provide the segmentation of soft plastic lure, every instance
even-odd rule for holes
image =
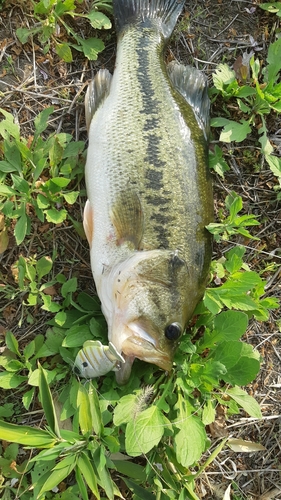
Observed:
[[[92,379],[106,374],[110,371],[118,371],[125,362],[125,360],[122,355],[118,352],[113,344],[109,341],[109,346],[105,346],[99,341],[88,340],[83,344],[83,348],[78,353],[75,360],[74,369],[75,373],[81,377]]]

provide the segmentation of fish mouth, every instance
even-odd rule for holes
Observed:
[[[162,369],[169,372],[172,368],[172,361],[171,357],[167,354],[159,350],[155,345],[154,340],[150,341],[142,337],[136,335],[132,335],[125,340],[122,346],[122,352],[126,357],[133,358],[137,358],[143,361],[151,363],[156,365]]]
[[[172,353],[168,350],[162,350],[159,345],[159,334],[155,331],[151,331],[151,325],[150,327],[151,335],[146,327],[140,322],[133,322],[128,324],[128,335],[124,338],[122,346],[122,351],[126,356],[138,358],[140,360],[154,364],[167,371],[170,371],[172,367]]]
[[[122,363],[119,370],[115,372],[117,382],[121,385],[125,384],[129,379],[133,363],[136,358],[148,363],[153,364],[165,371],[171,371],[173,363],[173,352],[168,349],[167,351],[160,348],[156,333],[154,337],[146,332],[139,323],[130,323],[125,328],[123,327],[121,335],[117,335],[119,342],[116,343],[117,350],[121,353],[125,360],[125,363]]]

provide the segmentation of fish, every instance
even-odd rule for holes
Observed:
[[[203,296],[208,278],[212,252],[212,238],[206,227],[213,219],[213,195],[208,163],[209,110],[210,106],[206,76],[196,69],[173,61],[166,66],[164,51],[184,4],[184,0],[113,0],[113,9],[117,34],[117,55],[113,75],[106,69],[100,69],[88,86],[85,101],[85,111],[88,134],[88,146],[85,173],[87,200],[84,210],[83,222],[90,249],[90,261],[97,292],[108,327],[108,339],[125,360],[116,373],[117,384],[125,384],[130,377],[133,363],[136,358],[155,365],[169,373],[173,366],[174,353],[199,301]]]
[[[106,374],[110,371],[116,371],[120,370],[121,366],[125,361],[121,354],[117,352],[115,346],[111,343],[107,346],[103,345],[100,341],[89,340],[84,342],[83,348],[79,350],[76,356],[74,364],[74,372],[80,377],[90,379],[102,376]]]

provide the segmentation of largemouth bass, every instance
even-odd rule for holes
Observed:
[[[108,338],[124,360],[116,374],[118,383],[125,383],[129,378],[133,361],[137,358],[152,363],[165,370],[171,371],[174,352],[198,302],[204,293],[211,257],[211,236],[204,227],[212,221],[213,203],[207,160],[209,102],[205,77],[197,70],[174,63],[165,66],[163,52],[184,4],[183,0],[112,0],[118,39],[116,64],[113,76],[106,70],[100,70],[88,88],[85,105],[89,139],[85,176],[88,199],[84,212],[84,227],[90,247],[91,265],[97,291],[108,326]]]

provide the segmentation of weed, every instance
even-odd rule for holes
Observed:
[[[0,162],[0,210],[5,217],[6,227],[12,219],[17,221],[14,228],[14,233],[17,245],[21,244],[26,236],[30,234],[31,226],[31,215],[34,213],[42,223],[45,221],[56,224],[60,224],[68,217],[68,213],[64,206],[65,202],[70,205],[74,204],[79,194],[74,188],[78,183],[83,171],[81,160],[81,155],[84,149],[84,141],[74,142],[70,134],[62,133],[50,135],[45,141],[41,134],[46,130],[49,117],[55,108],[51,107],[43,110],[34,120],[35,132],[33,137],[28,140],[20,136],[20,127],[14,120],[13,116],[5,110],[0,109],[5,118],[0,124],[0,134],[3,138],[3,158]]]
[[[281,160],[274,153],[274,149],[269,140],[266,122],[266,116],[270,113],[281,113],[281,84],[279,80],[279,74],[281,67],[280,53],[281,47],[281,38],[269,46],[266,66],[262,68],[259,60],[253,56],[242,64],[240,70],[240,81],[234,71],[225,64],[220,64],[213,75],[214,88],[209,92],[215,100],[219,95],[223,97],[224,101],[233,105],[233,100],[236,100],[238,119],[235,121],[225,117],[219,117],[211,119],[211,127],[223,127],[219,140],[226,143],[243,141],[253,129],[257,130],[262,153],[270,168],[279,181],[279,189],[281,185]],[[222,150],[216,145],[215,153],[211,154],[211,166],[222,176],[227,169],[223,159]],[[250,84],[246,84],[249,68],[251,72]]]
[[[108,12],[112,12],[111,0],[93,0],[90,12],[86,14],[79,13],[76,9],[76,4],[81,4],[81,0],[43,0],[33,2],[34,9],[33,13],[34,19],[38,22],[34,28],[17,28],[16,33],[18,38],[22,44],[26,43],[30,37],[37,36],[39,40],[44,46],[43,52],[46,54],[53,45],[57,55],[66,62],[72,62],[73,58],[72,52],[72,48],[84,53],[87,58],[91,60],[96,60],[99,54],[104,48],[104,44],[101,39],[94,37],[88,38],[86,40],[77,34],[67,21],[68,16],[74,19],[82,18],[88,20],[94,29],[111,29],[111,21],[100,9]],[[60,30],[64,30],[67,36],[65,41],[61,41]],[[71,42],[67,39],[74,40]]]

